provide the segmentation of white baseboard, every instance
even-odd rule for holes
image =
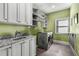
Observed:
[[[67,42],[57,40],[53,40],[54,42],[61,43],[67,45],[69,45],[74,55],[75,56],[79,56],[77,54],[71,45],[72,44],[70,44]]]
[[[69,43],[64,41],[57,40],[53,40],[53,42],[61,43],[67,45],[69,45]]]

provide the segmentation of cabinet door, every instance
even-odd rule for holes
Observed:
[[[8,3],[4,3],[4,20],[7,21],[8,21]]]
[[[26,51],[25,46],[25,42],[24,42],[22,43],[21,44],[21,52],[22,54],[20,55],[25,56],[25,49]]]
[[[12,56],[12,50],[10,46],[8,49],[7,47],[7,52],[8,56]]]
[[[4,11],[3,13],[4,9],[4,4],[2,3],[0,3],[0,21],[3,21],[4,17],[4,13],[3,15]]]
[[[25,49],[25,55],[28,56],[29,56],[29,39],[26,39],[25,42],[25,47],[26,51]]]
[[[0,49],[0,56],[7,56],[7,49]]]
[[[30,56],[35,56],[36,54],[36,40],[32,38],[30,41]]]
[[[0,21],[5,22],[8,20],[8,7],[7,3],[0,3]]]
[[[8,22],[13,23],[17,23],[16,18],[17,20],[17,4],[15,3],[8,3]]]
[[[26,3],[26,21],[27,25],[32,25],[32,15],[33,11],[32,10],[32,3]]]
[[[29,56],[29,40],[28,40],[24,39],[26,40],[22,43],[22,56]]]
[[[10,45],[0,48],[0,56],[11,56],[11,45]]]
[[[19,15],[20,13],[19,17],[20,15],[19,19],[21,24],[25,24],[25,3],[21,3],[18,5],[19,7],[18,11],[19,9]]]
[[[21,56],[21,44],[19,43],[14,43],[16,44],[12,44],[12,56]]]

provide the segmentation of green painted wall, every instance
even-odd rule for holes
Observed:
[[[63,10],[55,12],[48,14],[48,22],[47,31],[50,31],[54,33],[54,39],[65,41],[68,41],[68,35],[67,34],[61,35],[63,34],[55,34],[55,20],[58,18],[62,18],[71,16],[70,15],[70,9],[67,9]]]
[[[0,35],[3,33],[9,33],[13,34],[17,31],[20,31],[25,29],[27,27],[23,26],[19,26],[13,25],[4,24],[0,24]]]
[[[75,46],[74,50],[75,50],[76,53],[79,57],[79,34],[76,34]]]
[[[76,13],[79,13],[79,4],[77,2],[76,4],[72,4],[70,10],[70,16],[71,14],[70,18],[72,18]],[[71,33],[75,33],[78,34],[79,32],[79,24],[74,24],[70,26],[70,31]],[[72,20],[73,19],[71,19],[71,20]],[[73,23],[74,23],[74,22],[73,21]]]
[[[43,23],[39,22],[38,21],[37,26],[33,27],[30,28],[30,31],[32,35],[35,35],[39,32],[44,32],[44,30],[42,26],[42,24]]]
[[[70,31],[71,33],[75,33],[76,34],[75,47],[76,48],[74,48],[78,56],[79,54],[79,24],[72,24],[74,25],[70,25]],[[76,13],[79,13],[79,3],[75,3],[71,5],[70,12],[70,18],[72,18]],[[71,19],[71,20],[72,20],[73,19]]]
[[[13,35],[14,35],[16,31],[24,31],[30,34],[35,35],[39,32],[43,32],[44,31],[42,25],[42,24],[43,23],[39,22],[38,21],[37,26],[29,28],[26,26],[13,25],[9,24],[4,24],[0,23],[0,35],[7,33],[9,33]]]

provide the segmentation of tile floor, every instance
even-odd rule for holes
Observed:
[[[44,51],[40,51],[42,52],[37,56],[74,56],[74,55],[69,45],[64,44],[61,42],[54,42],[47,51],[46,51],[42,49]]]

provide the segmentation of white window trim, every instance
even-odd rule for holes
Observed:
[[[69,21],[70,17],[66,17],[64,18],[57,18],[55,21],[55,34],[69,34],[70,30],[69,32],[70,28],[70,19]],[[57,21],[60,21],[64,19],[67,19],[69,23],[68,24],[68,33],[58,33],[57,30]]]

